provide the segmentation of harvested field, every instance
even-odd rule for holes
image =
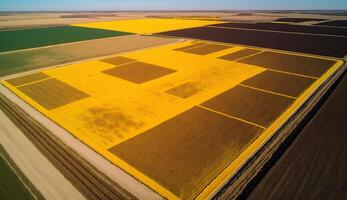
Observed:
[[[118,36],[130,34],[124,32],[104,30],[87,28],[68,26],[62,26],[60,27],[55,27],[32,29],[18,30],[0,31],[0,41],[1,45],[0,48],[0,52],[3,52],[17,50],[31,48],[46,46],[79,41]]]
[[[314,24],[317,25],[325,26],[340,27],[347,27],[347,20],[332,20],[334,21],[330,21]]]
[[[252,56],[250,55],[256,54],[260,52],[261,52],[261,50],[251,49],[247,48],[236,52],[231,53],[220,57],[220,59],[222,59],[230,61],[234,61],[242,58],[248,56]]]
[[[36,102],[40,105],[49,110],[83,99],[89,97],[89,95],[74,88],[56,79],[52,78],[28,84],[18,87],[19,90],[27,96]]]
[[[206,199],[223,185],[229,178],[237,176],[238,170],[264,141],[268,137],[272,136],[274,132],[306,99],[329,75],[339,69],[342,62],[329,59],[331,66],[325,66],[327,71],[310,84],[303,81],[286,85],[281,88],[266,88],[260,85],[248,86],[243,83],[268,71],[264,67],[254,64],[249,64],[221,59],[220,57],[248,48],[233,45],[205,42],[204,46],[197,46],[197,41],[186,41],[170,45],[111,56],[107,58],[42,70],[41,72],[54,79],[58,80],[90,96],[51,110],[39,104],[29,95],[25,94],[5,80],[1,83],[43,114],[55,122],[98,153],[164,197],[170,199]],[[194,48],[200,48],[209,45],[221,45],[223,49],[206,55],[187,52],[184,51]],[[301,94],[296,98],[278,92],[295,90],[296,84],[303,84],[297,87],[302,89]],[[61,90],[51,90],[51,96],[59,99],[59,95],[64,96]],[[301,62],[303,68],[310,68],[308,62]],[[284,56],[292,54],[273,52]],[[291,81],[291,78],[284,77],[285,81]],[[311,59],[324,59],[310,56]],[[282,81],[278,75],[278,82]],[[27,86],[45,81],[40,81]],[[41,94],[37,91],[34,95]],[[292,57],[299,60],[302,58]],[[103,72],[113,72],[108,74]]]
[[[183,51],[189,53],[201,55],[205,55],[213,53],[224,50],[230,48],[230,46],[219,45],[215,44],[206,44],[204,45],[196,46],[182,50]]]
[[[123,79],[129,81],[140,84],[145,82],[150,81],[175,72],[175,70],[170,69],[146,63],[140,62],[134,62],[127,64],[103,71],[103,73]]]
[[[7,82],[16,87],[22,85],[37,81],[38,81],[49,78],[49,76],[41,72],[37,72],[39,73],[30,74],[28,75],[15,78],[9,79]]]
[[[317,78],[321,76],[337,61],[331,60],[315,58],[303,56],[287,54],[278,53],[269,51],[265,51],[265,52],[239,60],[238,62],[246,64],[261,66],[265,68],[273,70],[277,70],[287,72],[308,76],[315,77]]]
[[[289,32],[298,33],[319,34],[333,35],[342,36],[347,36],[347,29],[343,28],[333,27],[313,26],[297,25],[292,24],[272,23],[225,23],[223,24],[212,25],[210,26],[219,27],[235,28],[248,29],[262,30],[277,31]]]
[[[219,112],[224,113],[233,117],[240,118],[259,125],[265,127],[267,127],[285,111],[292,103],[293,99],[286,97],[274,94],[264,92],[254,89],[243,86],[237,86],[207,101],[202,104],[203,106],[208,108]]]
[[[36,49],[31,49],[23,51],[11,52],[0,54],[0,76],[6,75],[38,68],[57,65],[70,62],[86,59],[103,56],[135,50],[176,42],[178,40],[169,38],[133,35],[127,35],[129,36],[115,37],[85,41],[55,46]]]
[[[188,28],[204,26],[214,24],[223,23],[220,21],[197,20],[179,19],[174,19],[146,18],[148,19],[126,20],[119,21],[103,22],[91,23],[79,24],[75,24],[72,26],[80,27],[95,28],[97,29],[110,30],[128,32],[132,33],[147,34],[151,34],[161,32]]]
[[[327,100],[313,117],[313,119],[308,123],[283,155],[268,172],[247,199],[261,200],[294,199],[346,199],[347,193],[346,186],[347,188],[347,164],[346,160],[347,148],[346,149],[347,137],[346,133],[347,127],[347,120],[346,116],[347,108],[347,78],[345,74],[344,77],[334,90]]]
[[[192,28],[180,30],[157,33],[161,35],[190,38],[235,44],[247,45],[281,50],[298,52],[335,57],[343,57],[347,52],[347,37],[340,37],[320,35],[310,35],[291,33],[262,31],[258,30],[245,30],[214,27],[200,27],[196,28]]]
[[[194,107],[153,128],[133,138],[111,148],[111,152],[155,180],[178,196],[184,199],[192,199],[196,196],[230,163],[241,153],[243,149],[249,145],[262,131],[262,129],[198,107]]]
[[[273,21],[282,22],[289,22],[298,23],[312,21],[324,21],[328,19],[314,18],[280,18]]]
[[[316,79],[307,77],[297,76],[296,75],[277,72],[271,71],[266,71],[264,72],[244,81],[242,84],[245,85],[261,89],[278,93],[283,94],[294,97],[297,97],[311,85]]]

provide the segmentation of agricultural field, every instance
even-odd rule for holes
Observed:
[[[70,43],[62,45],[25,50],[12,52],[0,53],[0,76],[12,74],[44,67],[48,67],[81,60],[104,56],[130,51],[162,45],[178,41],[177,39],[169,38],[134,35],[128,35],[121,37],[114,37],[83,41],[76,43]]]
[[[173,37],[180,37],[212,41],[244,45],[288,51],[325,56],[334,57],[343,57],[347,52],[346,48],[347,44],[346,30],[344,29],[332,27],[333,28],[325,28],[313,26],[303,27],[299,28],[292,25],[279,25],[275,23],[267,24],[266,28],[258,24],[253,24],[251,23],[242,25],[226,23],[217,25],[191,28],[180,30],[169,31],[158,33],[156,34]],[[328,32],[330,34],[323,34]]]
[[[28,189],[25,186],[1,154],[0,155],[0,199],[15,199],[32,200],[34,199],[32,195]]]
[[[110,30],[128,32],[132,33],[147,34],[151,34],[165,31],[169,31],[190,28],[222,23],[221,21],[213,20],[203,20],[181,19],[172,19],[146,18],[148,19],[126,20],[122,21],[100,22],[93,23],[75,24],[72,26],[81,27],[94,28],[106,30]]]
[[[268,198],[297,195],[306,197],[324,191],[331,191],[320,196],[344,197],[345,166],[337,161],[344,158],[345,124],[346,119],[335,114],[345,112],[343,89],[346,85],[346,80],[332,99],[323,104],[340,80],[346,67],[347,41],[346,17],[329,15],[273,12],[192,12],[188,11],[156,12],[123,12],[40,13],[0,14],[0,29],[9,29],[0,31],[0,108],[3,113],[4,124],[10,120],[17,131],[12,130],[11,126],[3,126],[2,133],[17,145],[8,142],[7,148],[14,146],[15,156],[40,155],[36,161],[30,156],[30,164],[24,167],[23,173],[29,173],[34,190],[46,198],[59,197],[66,199],[187,199],[247,199]],[[14,188],[0,182],[0,188],[10,192],[0,194],[0,198],[15,198],[25,192],[14,193]],[[25,137],[37,154],[16,142]],[[64,183],[62,188],[52,188],[52,178],[57,182]],[[1,179],[10,179],[11,173],[0,174]],[[7,172],[6,167],[0,158],[0,168]],[[326,189],[326,182],[337,187]],[[43,160],[52,168],[45,167]]]
[[[94,39],[126,35],[131,34],[125,32],[104,30],[88,28],[77,27],[71,26],[61,26],[57,27],[52,27],[31,29],[15,30],[10,30],[0,31],[0,41],[1,45],[0,48],[0,52],[4,52],[24,49],[54,45],[72,42]]]
[[[324,82],[342,66],[343,62],[338,59],[258,48],[195,40],[191,40],[144,50],[118,54],[100,59],[46,69],[25,75],[3,80],[1,83],[26,102],[69,132],[101,155],[164,197],[171,199],[205,199],[210,196],[243,165],[258,148],[263,145]],[[141,29],[136,32],[155,32],[164,30],[152,29]]]

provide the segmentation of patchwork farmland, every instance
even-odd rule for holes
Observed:
[[[317,107],[322,98],[342,75],[345,68],[344,56],[347,52],[347,33],[345,28],[319,25],[327,19],[303,18],[281,18],[275,22],[253,23],[222,21],[215,18],[154,18],[75,24],[68,26],[20,30],[0,31],[0,40],[4,41],[0,55],[0,74],[5,75],[1,80],[0,108],[72,184],[87,199],[180,199],[241,198],[250,187],[254,187],[254,181],[275,153]],[[304,25],[298,24],[309,21],[318,25]]]

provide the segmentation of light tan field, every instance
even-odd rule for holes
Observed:
[[[346,19],[346,16],[337,16],[313,14],[287,13],[264,13],[258,12],[254,13],[250,12],[240,12],[242,13],[228,11],[222,12],[213,11],[209,12],[203,11],[192,11],[180,12],[176,11],[168,12],[158,11],[146,12],[142,11],[136,12],[124,12],[103,12],[91,13],[85,12],[81,13],[77,12],[69,13],[65,12],[57,13],[13,13],[6,15],[0,15],[0,29],[26,28],[31,27],[35,27],[52,26],[85,23],[91,22],[110,21],[132,19],[141,19],[147,17],[156,17],[173,18],[177,17],[200,16],[217,17],[221,20],[242,21],[268,21],[275,20],[282,17],[296,17],[315,18],[338,19]]]

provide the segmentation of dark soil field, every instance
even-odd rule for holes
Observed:
[[[305,77],[288,74],[278,72],[270,71],[266,71],[261,73],[241,83],[244,85],[254,87],[265,90],[272,91],[278,93],[283,94],[294,97],[297,97],[313,83],[316,79]]]
[[[240,63],[249,64],[263,67],[268,69],[275,70],[279,70],[285,72],[295,73],[297,74],[315,77],[319,77],[323,75],[336,61],[322,59],[302,56],[286,54],[279,53],[275,52],[265,51],[265,52],[239,60]]]
[[[274,21],[283,22],[289,22],[298,23],[310,21],[324,21],[327,19],[313,18],[280,18]]]
[[[196,28],[192,28],[181,30],[171,31],[159,33],[159,35],[163,35],[177,37],[182,37],[206,40],[228,43],[246,45],[282,50],[290,51],[335,57],[343,57],[347,52],[347,37],[341,37],[317,35],[305,35],[305,34],[273,32],[263,31],[241,30],[212,27],[200,27]]]
[[[334,20],[332,21],[324,22],[316,24],[315,25],[329,26],[340,27],[347,27],[347,20]]]
[[[196,46],[192,48],[181,50],[182,51],[189,53],[200,55],[205,55],[213,53],[230,48],[230,46],[221,45],[213,44],[207,44],[205,45],[196,47]]]
[[[250,194],[249,199],[260,200],[274,200],[281,199],[285,200],[300,199],[313,199],[340,200],[347,199],[347,145],[347,136],[346,132],[347,128],[347,92],[347,80],[345,76],[337,87],[321,108],[309,123],[299,134],[292,145],[287,150],[284,154],[270,170],[256,187],[254,191]]]
[[[236,52],[234,52],[230,54],[225,55],[221,57],[218,58],[226,60],[230,61],[234,61],[247,56],[250,56],[257,53],[261,52],[262,51],[254,49],[247,48]]]
[[[224,113],[228,115],[246,120],[252,123],[255,123],[262,126],[267,127],[276,119],[290,106],[293,101],[293,99],[273,94],[252,89],[242,86],[237,86],[209,100],[202,104],[204,106],[211,109]]]
[[[140,84],[157,78],[176,72],[176,71],[171,69],[146,63],[140,62],[134,62],[130,63],[119,66],[103,71],[103,73],[119,78],[136,83]]]
[[[183,199],[192,199],[205,187],[228,165],[262,132],[261,128],[221,115],[199,107],[193,107],[193,108],[133,138],[111,148],[110,151],[124,160],[148,176],[152,178],[175,194]]]
[[[16,30],[4,31],[0,31],[0,52],[12,51],[15,50],[31,48],[53,45],[86,40],[102,38],[118,36],[130,34],[130,33],[121,32],[88,28],[77,27],[69,26],[63,26],[59,27],[55,27],[32,29]]]
[[[345,28],[332,27],[314,26],[296,25],[292,24],[270,23],[227,23],[223,24],[212,25],[210,26],[219,27],[240,28],[248,29],[263,30],[279,31],[288,32],[294,32],[314,34],[323,34],[332,35],[347,36],[347,29]]]

